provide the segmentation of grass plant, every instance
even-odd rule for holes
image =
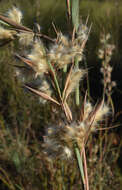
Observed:
[[[1,26],[0,30],[1,36],[1,46],[8,44],[7,50],[9,57],[11,53],[15,56],[16,60],[11,59],[13,63],[8,67],[5,65],[0,67],[3,72],[4,78],[8,78],[10,73],[14,76],[10,79],[13,86],[12,90],[7,79],[2,87],[4,92],[5,84],[7,93],[4,99],[7,103],[0,114],[0,124],[1,128],[0,143],[0,153],[1,151],[0,161],[1,165],[0,170],[1,190],[7,189],[36,190],[41,189],[60,190],[64,189],[67,190],[82,189],[86,190],[93,189],[120,189],[119,181],[112,169],[114,169],[118,157],[121,144],[118,147],[118,136],[112,134],[112,128],[114,124],[114,119],[111,114],[111,104],[105,102],[111,95],[111,90],[107,91],[111,83],[111,77],[109,74],[109,84],[106,82],[108,75],[103,75],[104,83],[104,98],[101,97],[102,100],[96,103],[91,102],[90,95],[90,90],[85,90],[82,88],[83,80],[88,73],[88,69],[84,63],[86,43],[89,38],[91,29],[88,20],[80,22],[79,15],[79,1],[72,0],[71,5],[68,0],[66,2],[68,20],[70,27],[67,36],[55,27],[55,38],[49,36],[42,33],[40,25],[36,23],[32,29],[23,24],[22,15],[21,11],[15,6],[4,15],[0,14]],[[107,58],[103,55],[108,50],[106,46],[102,55],[103,60],[102,64],[105,69],[105,64],[109,65]],[[12,69],[6,73],[6,67]],[[74,96],[74,90],[76,93],[76,103]],[[4,51],[2,57],[4,62]],[[32,97],[30,92],[34,93]],[[10,111],[7,110],[10,105]]]

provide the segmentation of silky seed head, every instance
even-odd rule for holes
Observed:
[[[21,32],[22,33],[18,33],[17,35],[19,38],[19,43],[22,45],[27,46],[31,44],[32,44],[34,35],[33,33]]]
[[[43,44],[38,42],[39,43],[35,43],[32,50],[30,54],[29,53],[27,57],[34,63],[34,64],[33,68],[37,74],[38,75],[36,76],[41,75],[44,73],[48,72],[49,67],[48,66],[47,61],[46,54]]]
[[[64,158],[68,159],[72,157],[73,149],[74,149],[73,145],[76,141],[81,149],[83,145],[83,143],[85,132],[83,128],[75,122],[73,123],[69,125],[65,125],[60,127],[61,126],[53,127],[55,126],[49,127],[46,131],[46,135],[44,139],[44,151],[48,153],[47,154],[48,156],[53,155],[55,159],[55,157],[59,157],[64,159]],[[52,154],[51,152],[52,150]]]
[[[8,18],[9,18],[13,21],[19,24],[20,24],[23,16],[21,11],[17,8],[15,6],[7,12],[7,14]]]
[[[84,106],[84,116],[83,120],[86,120],[88,117],[90,113],[93,109],[93,108],[90,102],[86,102]]]
[[[38,87],[39,90],[50,96],[51,96],[52,92],[52,90],[49,84],[46,80],[44,80],[41,85],[42,86]],[[48,101],[47,100],[40,97],[39,98],[39,102],[43,104],[44,104]],[[49,130],[48,133],[49,135]],[[50,129],[51,131],[51,128]]]
[[[67,92],[65,93],[69,94],[76,88],[80,81],[84,76],[86,74],[86,70],[80,69],[74,69],[72,72],[69,84],[67,90]]]
[[[94,124],[97,123],[102,120],[104,116],[110,113],[109,107],[108,106],[104,104],[104,106],[103,104],[97,112],[95,116],[94,123]]]
[[[64,155],[65,153],[68,159],[72,157],[72,152],[69,148],[65,146],[64,149]]]
[[[60,37],[59,41],[65,46],[69,46],[69,41],[67,37],[61,34]]]
[[[0,26],[0,40],[9,39],[14,39],[14,35],[17,33],[15,31],[7,30],[9,29],[4,29],[4,28]]]
[[[101,59],[105,58],[104,57],[104,50],[100,49],[98,51],[98,57]]]

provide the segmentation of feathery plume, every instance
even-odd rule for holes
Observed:
[[[44,139],[44,143],[43,145],[44,151],[49,157],[53,159],[57,158],[66,159],[70,159],[73,157],[74,151],[74,142],[77,142],[79,147],[82,148],[84,139],[85,131],[85,129],[80,125],[74,122],[75,123],[73,123],[69,125],[64,125],[55,127],[53,126],[49,127],[46,131],[46,135]]]
[[[21,24],[22,17],[23,17],[22,13],[17,7],[13,6],[13,8],[8,11],[7,14],[8,18],[10,18],[10,19],[18,24]]]
[[[51,96],[52,92],[52,90],[49,84],[46,80],[43,80],[40,87],[38,87],[39,90],[45,93],[50,96]],[[39,101],[40,103],[44,104],[48,101],[47,100],[40,97],[39,96]]]
[[[33,33],[25,32],[21,32],[16,35],[19,37],[19,43],[24,46],[28,46],[28,45],[32,44],[34,35]]]
[[[72,70],[72,71],[69,82],[66,92],[66,99],[70,93],[76,88],[80,81],[84,76],[86,72],[86,70],[80,69],[76,69]]]
[[[0,26],[0,40],[9,39],[14,39],[14,34],[15,36],[16,32],[11,30],[5,29],[4,28]]]
[[[34,64],[33,68],[36,73],[36,76],[41,75],[44,73],[47,73],[49,69],[47,62],[46,52],[42,43],[43,42],[36,42],[34,45],[32,50],[30,54],[27,55],[27,56]]]
[[[58,39],[57,43],[52,46],[51,47],[49,51],[48,56],[51,62],[55,63],[59,69],[64,68],[65,65],[70,64],[75,57],[80,61],[82,60],[83,50],[83,49],[79,43],[79,41],[75,40],[73,41],[75,42],[73,42],[61,33],[60,34],[58,37]]]
[[[94,126],[96,124],[103,119],[104,116],[110,113],[110,110],[108,106],[104,104],[105,105],[101,105],[97,112],[96,112],[93,124]]]

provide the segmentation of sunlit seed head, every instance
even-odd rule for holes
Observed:
[[[15,31],[4,29],[4,28],[0,26],[0,38],[1,40],[8,39],[14,39],[14,35],[17,33]]]
[[[52,92],[52,90],[49,84],[46,80],[44,80],[41,85],[42,86],[38,87],[39,90],[50,96],[51,96]],[[44,104],[48,101],[47,100],[40,97],[39,98],[39,102],[43,104]],[[51,131],[51,128],[50,129]],[[48,132],[49,132],[49,131],[48,130]]]
[[[37,74],[37,76],[42,74],[46,72],[48,72],[49,68],[47,63],[46,52],[42,43],[40,42],[41,43],[37,42],[39,43],[35,43],[32,49],[30,54],[27,55],[27,56],[34,64],[33,68]]]
[[[61,34],[60,38],[60,42],[65,46],[69,46],[69,39],[65,36]]]
[[[7,16],[13,21],[19,24],[21,24],[22,17],[23,17],[22,13],[19,9],[14,6],[14,7],[7,12]]]
[[[114,81],[113,80],[111,84],[113,88],[114,87],[117,86],[117,83]]]
[[[81,79],[83,79],[84,75],[86,74],[86,70],[80,69],[74,69],[72,72],[69,84],[67,90],[67,94],[70,94],[72,91],[73,93],[73,91],[78,85]]]
[[[80,128],[83,130],[87,129],[86,128],[86,126],[84,122],[80,122],[78,126]]]
[[[106,40],[108,40],[112,37],[111,36],[109,32],[106,36]]]
[[[90,102],[86,102],[84,106],[84,118],[82,119],[86,120],[88,117],[90,113],[93,109],[93,108]]]
[[[33,40],[33,38],[34,34],[32,33],[20,32],[22,33],[18,33],[17,35],[19,38],[19,43],[24,46],[28,46],[28,45],[32,44]]]
[[[47,155],[55,157],[60,157],[60,159],[70,159],[73,155],[73,146],[74,142],[77,142],[79,147],[82,148],[84,139],[85,132],[84,132],[83,128],[79,127],[76,122],[73,123],[69,125],[59,126],[56,127],[54,126],[49,127],[46,131],[45,137],[44,140],[44,151],[47,152]]]
[[[98,52],[98,57],[101,59],[105,58],[104,57],[104,50],[103,49],[99,49]]]
[[[64,154],[66,154],[66,156],[68,159],[72,157],[72,152],[69,148],[65,146],[64,149]]]
[[[46,91],[50,88],[50,87],[49,83],[45,80],[44,80],[39,88],[41,90],[45,92]]]
[[[21,70],[16,68],[15,71],[15,77],[17,77],[20,81],[25,82],[25,77],[22,73]]]
[[[102,120],[104,116],[109,114],[110,112],[110,110],[108,106],[104,104],[105,105],[101,105],[101,106],[97,112],[96,113],[94,120],[94,124]]]

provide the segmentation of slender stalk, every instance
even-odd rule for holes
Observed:
[[[86,190],[89,190],[89,183],[88,178],[87,165],[86,158],[85,147],[83,147],[83,154],[84,164],[84,168],[85,178],[86,186]]]
[[[67,71],[67,65],[65,65],[63,69],[63,72],[66,73]]]
[[[73,26],[75,27],[76,33],[79,26],[79,0],[72,0],[72,18]]]
[[[76,143],[74,145],[74,148],[76,156],[78,163],[79,168],[82,180],[83,183],[81,184],[84,184],[85,187],[85,181],[84,172],[82,160],[80,152],[78,147]]]
[[[89,78],[88,71],[87,74],[87,89],[89,100],[90,98],[90,89]],[[88,67],[86,59],[86,57],[84,57],[85,68],[87,69]]]
[[[60,89],[57,78],[55,72],[55,71],[51,63],[48,61],[48,64],[50,68],[54,78],[55,84],[56,87],[59,95],[60,99],[63,99],[61,97],[61,93]]]
[[[78,107],[80,103],[79,94],[79,85],[78,83],[75,91],[76,106],[77,105]],[[78,70],[79,66],[79,62],[77,58],[75,60],[75,66]]]

